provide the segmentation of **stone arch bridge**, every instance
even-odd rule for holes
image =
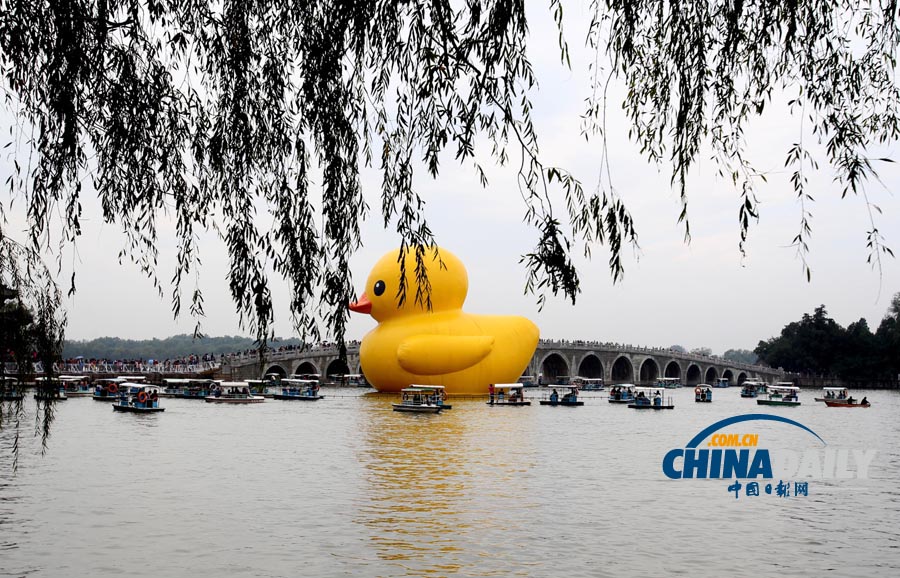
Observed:
[[[756,379],[771,383],[785,379],[783,371],[766,367],[733,362],[719,358],[702,356],[665,349],[586,341],[564,341],[541,340],[525,373],[534,377],[536,383],[555,384],[564,376],[579,376],[591,378],[603,378],[606,384],[632,383],[640,385],[654,385],[659,378],[668,377],[679,378],[683,384],[690,386],[700,383],[714,383],[720,378],[727,378],[732,385],[738,385],[749,379]],[[232,380],[253,379],[268,373],[275,373],[285,376],[292,374],[319,374],[327,380],[327,376],[341,374],[365,374],[364,369],[360,365],[358,344],[348,344],[346,364],[341,360],[336,346],[320,346],[303,351],[297,350],[271,351],[260,361],[255,351],[244,354],[236,354],[226,358],[220,370],[221,377]]]

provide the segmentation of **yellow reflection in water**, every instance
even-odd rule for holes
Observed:
[[[399,565],[409,575],[447,575],[467,566],[467,574],[493,574],[485,562],[498,554],[493,544],[523,530],[514,515],[512,521],[504,516],[528,507],[522,473],[528,461],[518,424],[525,416],[485,407],[482,401],[451,400],[455,408],[437,415],[393,413],[390,406],[396,396],[368,395],[360,420],[360,430],[363,437],[359,458],[365,480],[366,503],[362,504],[357,522],[367,527],[379,559]],[[517,448],[516,458],[510,460],[509,447]]]

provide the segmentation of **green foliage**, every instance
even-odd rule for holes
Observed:
[[[729,349],[723,353],[722,357],[726,360],[749,364],[756,364],[759,360],[758,356],[753,351],[742,349]]]
[[[781,367],[789,371],[815,375],[826,375],[854,379],[895,379],[900,371],[900,326],[893,308],[900,299],[900,293],[896,293],[888,312],[874,335],[865,319],[852,323],[845,329],[828,317],[824,305],[817,307],[812,315],[804,314],[800,321],[787,324],[779,336],[759,343],[755,351],[761,361],[773,367]]]
[[[63,351],[63,358],[69,359],[80,355],[87,358],[116,360],[149,359],[161,360],[181,358],[193,354],[202,355],[207,353],[216,354],[227,354],[254,348],[257,344],[253,338],[236,336],[210,337],[195,338],[193,335],[181,334],[162,339],[132,340],[110,337],[104,337],[90,340],[66,342]],[[276,340],[269,343],[272,348],[284,345],[300,345],[299,339]]]

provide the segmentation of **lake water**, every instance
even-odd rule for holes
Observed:
[[[871,409],[828,409],[804,391],[802,407],[766,409],[740,397],[737,388],[715,390],[713,404],[694,403],[691,389],[672,390],[674,411],[640,412],[606,402],[605,393],[584,392],[584,407],[487,407],[483,400],[452,400],[454,408],[439,415],[409,415],[390,411],[393,398],[357,390],[324,388],[325,399],[315,403],[272,401],[250,406],[223,406],[188,400],[162,399],[166,412],[147,416],[114,413],[109,405],[81,397],[60,403],[46,455],[33,435],[33,401],[23,425],[18,473],[11,473],[11,430],[7,421],[0,440],[0,576],[254,576],[663,576],[900,576],[900,392],[853,392],[873,402]],[[808,479],[809,496],[754,495],[728,493],[728,480],[671,480],[662,475],[661,460],[670,449],[681,448],[699,431],[724,417],[761,411],[792,418],[813,430],[834,450],[876,450],[866,479]],[[822,443],[795,426],[749,421],[726,431],[760,434],[759,447],[822,451]]]

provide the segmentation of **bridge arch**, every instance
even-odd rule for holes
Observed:
[[[279,364],[271,364],[265,371],[263,375],[273,374],[277,374],[281,379],[287,376],[286,370]]]
[[[328,365],[326,369],[326,377],[329,377],[333,375],[344,375],[350,373],[349,367],[347,363],[339,358],[338,358],[331,361]]]
[[[592,353],[589,353],[583,357],[578,367],[578,375],[582,377],[591,378],[604,378],[604,370],[603,365],[598,356]]]
[[[714,366],[710,366],[707,370],[705,376],[705,383],[710,384],[714,384],[718,379],[718,371]]]
[[[666,365],[664,377],[671,378],[682,378],[682,372],[680,364],[677,361],[673,360]]]
[[[540,366],[542,377],[542,383],[549,385],[555,384],[559,376],[570,375],[569,366],[564,357],[560,354],[556,352],[552,352],[542,359]]]
[[[644,383],[655,382],[659,377],[659,367],[656,361],[652,358],[646,358],[640,366],[640,382]]]
[[[744,372],[740,372],[737,379],[737,385],[741,385],[746,381],[748,377],[746,373]]]
[[[631,360],[626,355],[620,355],[615,361],[612,366],[611,373],[611,379],[612,383],[632,383],[634,380],[634,369]]]
[[[297,374],[321,374],[321,372],[317,366],[313,362],[309,361],[303,361],[297,365],[292,373]]]
[[[730,386],[731,385],[735,385],[734,375],[732,371],[733,370],[727,369],[723,372],[722,377],[728,380]]]
[[[701,377],[701,371],[698,365],[692,362],[688,367],[685,377],[685,385],[692,386],[700,383]]]

